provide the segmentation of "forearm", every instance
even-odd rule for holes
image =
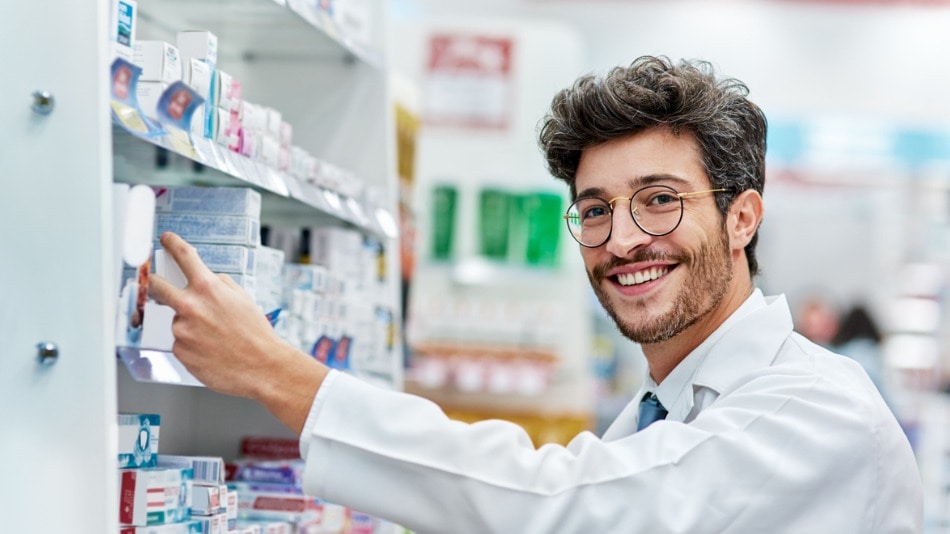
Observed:
[[[269,366],[259,382],[259,386],[254,394],[254,399],[267,408],[273,415],[296,433],[301,433],[315,396],[329,371],[327,367],[306,354],[286,344],[281,344],[273,355],[274,363]]]

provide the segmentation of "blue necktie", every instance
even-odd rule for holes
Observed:
[[[651,392],[644,395],[639,406],[639,415],[637,429],[638,432],[658,420],[665,419],[668,413],[655,394]]]

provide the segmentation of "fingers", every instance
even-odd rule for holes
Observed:
[[[148,293],[154,300],[160,304],[166,305],[176,310],[178,309],[184,291],[177,288],[159,275],[151,274],[149,280]]]
[[[233,279],[231,275],[222,273],[218,273],[217,277],[228,286],[233,289],[238,289],[243,290],[243,288]]]
[[[160,238],[160,242],[163,248],[175,261],[189,283],[214,275],[202,262],[195,249],[179,236],[171,232],[165,232]]]

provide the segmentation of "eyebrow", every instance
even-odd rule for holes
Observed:
[[[689,186],[691,182],[677,175],[662,173],[658,173],[632,178],[627,180],[626,184],[631,193],[643,187],[651,185],[673,183],[682,186]],[[575,199],[594,197],[598,197],[603,198],[608,196],[606,189],[599,187],[591,187],[578,192]]]

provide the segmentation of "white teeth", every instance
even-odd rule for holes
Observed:
[[[634,273],[627,273],[619,274],[617,277],[618,282],[624,286],[628,286],[641,284],[645,282],[655,280],[664,275],[668,272],[668,268],[664,267],[652,267],[652,268]]]

